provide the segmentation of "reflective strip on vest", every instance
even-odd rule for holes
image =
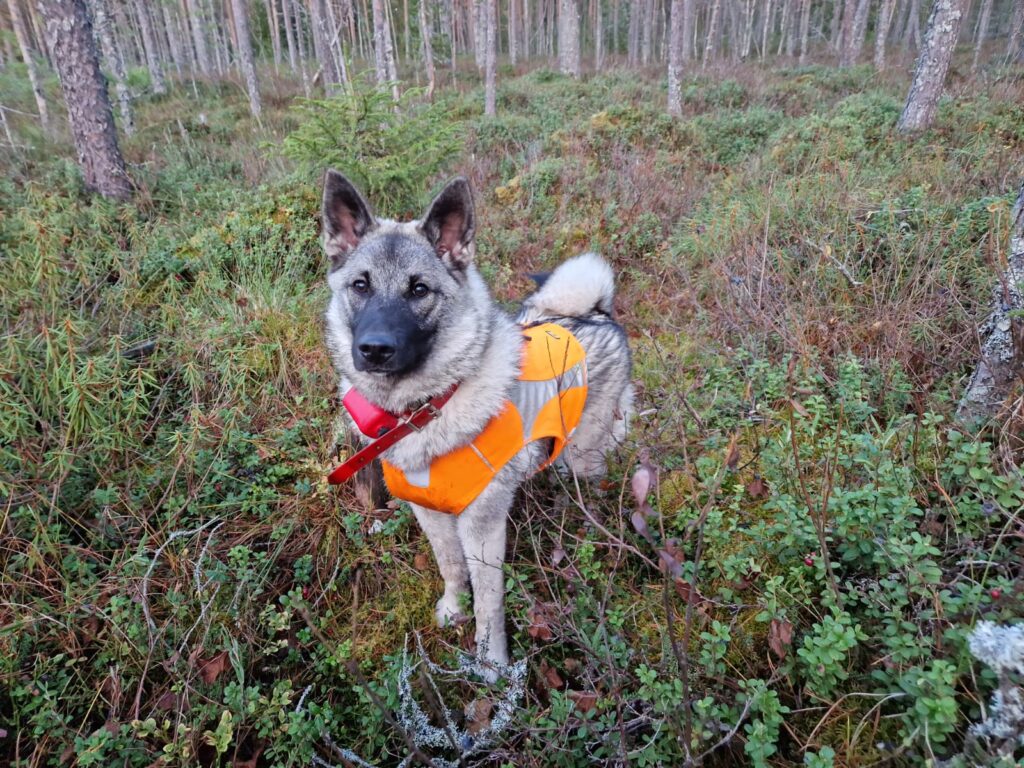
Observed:
[[[393,496],[430,509],[458,514],[477,498],[502,468],[531,441],[552,439],[552,451],[538,470],[555,461],[571,437],[580,420],[586,400],[587,380],[585,353],[578,340],[565,328],[556,324],[544,324],[523,329],[524,342],[520,376],[503,408],[472,442],[438,458],[422,468],[405,472],[383,460],[384,479]]]

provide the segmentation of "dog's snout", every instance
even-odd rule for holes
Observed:
[[[367,363],[379,365],[385,363],[393,357],[396,351],[397,343],[393,337],[382,334],[372,334],[361,338],[357,346],[360,354]]]

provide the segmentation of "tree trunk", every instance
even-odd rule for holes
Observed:
[[[268,32],[271,42],[272,52],[275,69],[275,72],[279,72],[282,59],[282,55],[277,7],[275,0],[265,0],[264,4],[268,27]]]
[[[558,47],[559,64],[561,73],[578,79],[581,74],[580,39],[580,22],[578,0],[560,0]]]
[[[855,64],[859,59],[866,38],[868,19],[870,12],[871,0],[858,0],[857,10],[854,22],[853,38],[851,42],[850,65]]]
[[[710,17],[708,21],[706,41],[702,61],[702,67],[706,68],[710,62],[714,60],[716,53],[717,38],[719,33],[718,28],[720,13],[720,9],[722,0],[712,0],[710,11]]]
[[[880,71],[885,68],[886,50],[886,42],[892,19],[894,6],[894,0],[883,0],[877,16],[874,62],[875,69]]]
[[[134,7],[140,30],[147,67],[154,94],[166,94],[167,88],[163,73],[151,20],[145,0],[135,0]]]
[[[1024,0],[1014,0],[1013,11],[1007,48],[1006,57],[1008,62],[1024,58],[1024,49],[1021,44],[1022,36],[1024,33]]]
[[[518,63],[518,28],[519,24],[518,13],[518,4],[517,0],[508,0],[508,24],[507,33],[509,56],[510,62],[513,67]]]
[[[971,71],[972,75],[977,72],[980,60],[983,45],[986,38],[991,16],[992,6],[992,0],[983,0],[979,15],[975,46],[973,55]]]
[[[1022,185],[1012,215],[1008,258],[1003,265],[999,283],[993,293],[992,312],[980,329],[982,340],[980,359],[957,409],[957,418],[973,425],[995,416],[1015,386],[1020,384],[1024,371],[1024,320],[1019,315],[1024,309],[1024,185]]]
[[[428,79],[427,98],[432,99],[436,83],[436,78],[431,41],[431,27],[428,23],[426,10],[427,0],[420,0],[419,5],[419,21],[422,44],[425,71]]]
[[[629,66],[636,66],[639,61],[639,44],[640,32],[641,6],[639,0],[634,0],[629,6],[629,22],[627,36],[627,62]]]
[[[801,8],[800,33],[800,44],[799,63],[802,67],[807,64],[811,7],[811,0],[800,0]]]
[[[485,116],[496,116],[496,71],[497,49],[497,0],[484,0],[484,6],[482,15],[485,27]]]
[[[298,69],[296,54],[296,48],[295,35],[293,29],[292,9],[291,4],[292,0],[282,0],[282,23],[284,27],[289,64],[290,67],[293,72]]]
[[[19,4],[19,0],[8,0],[8,5],[15,34],[27,72],[30,84],[36,103],[41,125],[46,133],[50,132],[50,123],[48,106],[42,88],[24,20]]]
[[[194,48],[199,69],[202,75],[208,77],[212,72],[212,68],[203,15],[202,10],[201,0],[185,0],[187,8],[186,12],[189,18],[189,22],[192,32]]]
[[[165,4],[160,8],[166,32],[172,62],[178,75],[181,76],[189,67],[189,61],[182,44],[175,16],[170,6]]]
[[[256,72],[248,19],[248,11],[245,0],[231,0],[232,12],[237,42],[239,64],[246,86],[252,115],[258,119],[261,115],[262,110]]]
[[[903,45],[909,45],[916,49],[921,47],[920,18],[920,0],[910,0],[908,14],[908,18],[903,37]]]
[[[92,25],[84,0],[39,0],[50,48],[57,54],[55,63],[67,109],[70,126],[86,187],[110,198],[126,199],[131,196],[132,188],[119,147],[105,79],[100,70],[99,59],[93,38]]]
[[[388,73],[385,55],[385,42],[388,36],[385,30],[386,19],[384,13],[383,0],[372,0],[373,18],[373,32],[375,73],[378,85],[383,87],[388,82]]]
[[[115,82],[115,91],[117,95],[121,117],[121,125],[126,135],[131,136],[134,132],[134,128],[130,89],[128,85],[123,58],[120,50],[114,40],[106,7],[106,0],[91,0],[96,32],[100,42],[104,58]]]
[[[899,132],[909,132],[927,128],[931,123],[940,97],[961,24],[964,0],[935,0],[911,87],[897,127]]]
[[[643,66],[647,66],[651,60],[655,14],[654,4],[653,0],[637,0],[642,6],[642,26],[641,49],[641,62]]]
[[[685,45],[684,25],[685,9],[685,0],[672,0],[670,14],[670,32],[668,50],[668,113],[673,116],[682,116],[681,72],[684,60],[683,50]]]
[[[594,18],[594,69],[595,73],[601,72],[603,68],[604,54],[604,15],[601,0],[597,0]]]
[[[840,57],[839,66],[844,67],[852,66],[855,60],[855,41],[854,34],[857,11],[860,0],[845,0],[840,25],[840,36],[838,42]]]

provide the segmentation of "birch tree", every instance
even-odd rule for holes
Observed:
[[[192,34],[194,49],[199,70],[203,76],[211,76],[212,68],[204,21],[201,9],[202,0],[185,0],[185,11]]]
[[[894,6],[894,0],[882,0],[878,13],[876,24],[876,31],[874,61],[874,66],[876,70],[881,70],[885,68],[886,52],[886,42],[892,19]]]
[[[496,116],[496,71],[497,49],[497,0],[483,0],[483,15],[485,39],[485,116]]]
[[[47,102],[43,93],[39,76],[24,19],[19,4],[19,0],[7,0],[13,28],[27,72],[31,89],[35,99],[41,124],[45,132],[49,132],[51,127]]]
[[[132,188],[119,147],[105,79],[100,70],[99,59],[93,36],[92,23],[84,0],[39,0],[39,7],[43,17],[50,49],[55,53],[54,61],[60,81],[76,151],[86,187],[110,198],[126,199],[131,196]]]
[[[1022,49],[1021,41],[1024,34],[1024,0],[1013,0],[1013,11],[1010,26],[1006,56],[1007,60],[1011,61],[1015,59],[1020,59],[1024,54],[1024,49]]]
[[[559,65],[561,73],[578,79],[581,74],[580,39],[580,21],[578,4],[577,0],[560,0],[560,6],[558,30],[558,53]]]
[[[983,0],[979,13],[978,26],[976,33],[976,38],[972,61],[971,73],[975,75],[978,69],[983,45],[987,35],[993,5],[992,0]]]
[[[684,32],[685,0],[672,0],[670,14],[670,34],[668,50],[668,113],[673,116],[682,116],[681,74],[684,58],[685,37]]]
[[[917,63],[913,80],[897,129],[903,133],[927,128],[931,123],[940,98],[962,20],[964,0],[935,0],[930,16],[924,41]]]

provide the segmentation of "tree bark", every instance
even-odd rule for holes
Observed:
[[[508,22],[507,33],[509,56],[510,62],[513,67],[518,63],[518,28],[519,24],[518,13],[518,4],[517,0],[508,0]]]
[[[1017,315],[1024,309],[1024,211],[1024,184],[1022,184],[1012,215],[1008,258],[1002,268],[999,282],[993,293],[992,312],[980,329],[982,340],[980,359],[958,406],[957,417],[968,424],[977,424],[996,415],[1015,385],[1019,385],[1024,375],[1024,319]]]
[[[879,71],[885,68],[886,56],[886,42],[892,19],[894,6],[894,0],[882,0],[877,17],[874,60],[874,68]]]
[[[497,50],[497,0],[484,0],[483,18],[485,25],[485,116],[496,116],[496,72]]]
[[[811,0],[800,0],[801,9],[800,32],[800,41],[799,64],[802,66],[806,65],[808,53],[811,6]]]
[[[106,7],[106,0],[91,0],[96,32],[100,42],[104,58],[115,82],[115,90],[118,100],[122,127],[126,135],[131,136],[134,132],[134,127],[130,88],[128,86],[123,58],[120,50],[114,40]]]
[[[991,16],[992,6],[992,0],[983,0],[979,15],[975,46],[973,54],[971,71],[972,75],[976,73],[978,69],[983,45],[986,38]]]
[[[431,41],[431,27],[428,23],[426,10],[427,0],[420,0],[419,5],[419,21],[425,70],[428,79],[427,98],[432,99],[436,83],[436,78]]]
[[[193,38],[193,44],[200,73],[207,78],[212,72],[212,68],[205,26],[205,21],[202,10],[201,0],[185,0],[186,6],[186,11]]]
[[[383,0],[372,0],[373,20],[373,33],[375,73],[378,85],[383,87],[388,82],[388,73],[385,55],[385,42],[388,36],[385,30],[386,21],[383,6]]]
[[[840,36],[838,43],[840,54],[839,66],[844,67],[852,66],[855,60],[855,22],[857,15],[857,9],[861,0],[845,0],[840,27]]]
[[[682,116],[681,74],[684,60],[685,35],[684,30],[685,0],[672,0],[670,14],[670,33],[668,49],[668,113],[673,116]]]
[[[99,59],[93,38],[92,25],[84,0],[40,0],[39,8],[43,16],[50,48],[57,54],[55,63],[67,109],[70,126],[86,187],[110,198],[127,199],[132,194],[132,188],[117,141],[116,131],[105,79],[100,70]]]
[[[627,36],[627,62],[629,66],[636,66],[639,61],[639,53],[640,23],[642,14],[641,10],[642,6],[638,0],[634,0],[629,6],[629,22]]]
[[[1022,38],[1024,34],[1024,0],[1014,0],[1013,11],[1010,26],[1006,56],[1008,62],[1024,58],[1024,49],[1021,44]]]
[[[281,8],[282,10],[282,23],[284,27],[289,64],[290,67],[293,72],[298,69],[296,54],[296,48],[295,35],[293,29],[293,14],[291,6],[292,0],[282,0]]]
[[[719,25],[720,9],[722,0],[712,0],[708,24],[706,40],[702,61],[702,67],[706,68],[710,62],[714,60],[716,53],[717,38],[719,34],[718,25]]]
[[[164,94],[168,90],[163,73],[151,20],[145,0],[135,0],[134,7],[140,30],[145,58],[154,94]]]
[[[635,0],[642,5],[642,26],[641,49],[641,62],[643,66],[647,66],[651,59],[655,17],[654,0]]]
[[[248,17],[248,11],[245,0],[231,0],[239,64],[245,82],[252,115],[258,119],[261,115],[262,110],[254,59]]]
[[[964,0],[935,0],[930,17],[921,52],[919,56],[913,81],[897,127],[899,132],[909,132],[927,128],[932,122],[937,105],[942,93],[945,80],[962,21],[962,11]]]
[[[580,22],[578,0],[560,0],[558,47],[559,64],[561,73],[578,79],[581,74],[580,39]]]
[[[857,9],[854,21],[853,37],[851,42],[850,61],[850,65],[856,64],[859,59],[866,38],[868,19],[870,12],[871,0],[858,0]]]
[[[10,12],[13,29],[26,67],[31,89],[35,99],[41,124],[45,132],[49,133],[51,127],[48,106],[42,88],[24,20],[19,4],[19,0],[8,0],[8,5]]]

